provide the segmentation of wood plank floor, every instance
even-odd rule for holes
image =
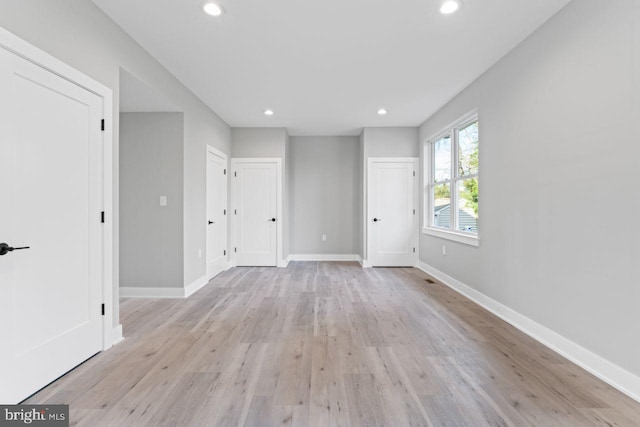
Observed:
[[[640,405],[441,284],[428,282],[425,274],[415,269],[361,269],[357,263],[294,262],[286,269],[264,268],[234,268],[222,274],[188,300],[122,300],[121,313],[126,340],[106,353],[101,353],[30,399],[29,403],[70,403],[72,426],[273,426],[277,425],[314,426],[640,426]]]

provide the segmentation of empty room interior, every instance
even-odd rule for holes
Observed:
[[[0,0],[0,425],[149,426],[640,426],[640,205],[640,0],[330,0],[321,2],[237,0]]]

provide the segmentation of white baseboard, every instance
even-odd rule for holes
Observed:
[[[370,268],[372,267],[370,262],[367,260],[360,258],[359,261],[362,267],[365,268]]]
[[[209,281],[205,275],[197,279],[185,287],[157,288],[159,287],[120,287],[120,298],[147,298],[170,299],[185,299],[192,295],[206,285]]]
[[[289,257],[291,261],[359,261],[359,256],[356,254],[293,254]]]
[[[140,287],[120,287],[120,298],[185,298],[185,288],[180,287],[164,288]]]
[[[495,315],[549,348],[640,403],[640,377],[581,346],[561,335],[476,290],[452,277],[419,260],[417,268],[440,281],[447,286],[478,304]]]
[[[289,255],[289,256],[282,260],[278,263],[278,268],[287,268],[291,260],[291,255]]]
[[[183,298],[187,298],[192,295],[199,290],[209,283],[209,280],[206,275],[197,279],[185,287],[184,291],[184,295]]]
[[[111,346],[116,345],[123,341],[124,339],[123,333],[123,329],[121,324],[119,324],[119,325],[113,328],[111,332]]]

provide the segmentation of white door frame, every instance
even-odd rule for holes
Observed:
[[[117,288],[114,293],[114,273],[118,266],[114,262],[114,234],[117,230],[113,207],[114,192],[113,145],[113,97],[112,90],[82,73],[0,27],[0,47],[5,49],[89,91],[102,98],[103,102],[103,115],[105,122],[103,137],[103,178],[102,186],[103,196],[102,207],[105,219],[103,226],[102,241],[102,299],[105,306],[105,310],[103,318],[102,343],[103,350],[110,348],[114,343],[122,339],[121,325],[113,326],[113,310],[119,302]],[[98,221],[100,212],[96,212],[96,221]]]
[[[283,224],[284,220],[283,216],[282,173],[282,158],[231,158],[231,170],[235,176],[236,165],[243,163],[272,163],[276,164],[276,202],[277,210],[276,233],[276,244],[277,248],[276,263],[275,268],[283,264]],[[232,221],[232,237],[233,247],[237,246],[238,227],[239,223],[236,215],[231,215]],[[236,181],[233,181],[234,177],[232,175],[231,208],[236,210],[237,192]],[[231,256],[233,265],[236,265],[235,251]]]
[[[229,170],[227,155],[221,151],[208,144],[207,143],[205,158],[206,165],[205,172],[206,176],[205,191],[205,198],[208,198],[208,154],[211,153],[223,159],[225,163],[225,169]],[[226,209],[227,212],[225,224],[225,229],[224,233],[225,237],[225,245],[228,251],[229,233],[228,229],[229,223],[229,218],[228,205]],[[207,280],[211,280],[212,278],[209,268],[208,261],[208,255],[205,250],[205,259]],[[225,184],[225,204],[228,204],[228,174],[226,174],[227,180]],[[206,243],[205,248],[209,248],[209,235],[207,231],[206,236]],[[225,268],[228,268],[229,253],[228,252],[225,260],[226,265]],[[207,219],[210,218],[207,206]]]
[[[414,220],[413,243],[416,249],[414,256],[414,266],[416,266],[419,259],[419,222],[418,218],[419,208],[419,188],[418,184],[419,172],[419,157],[369,157],[367,160],[367,180],[366,184],[367,204],[365,217],[367,246],[367,259],[366,266],[371,268],[372,264],[371,260],[372,258],[373,240],[371,237],[372,229],[370,226],[370,215],[372,211],[371,198],[369,194],[371,181],[372,167],[374,163],[413,163],[415,172],[414,187],[414,204],[416,212]]]

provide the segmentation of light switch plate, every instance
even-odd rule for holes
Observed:
[[[167,206],[167,196],[160,196],[160,206]]]

